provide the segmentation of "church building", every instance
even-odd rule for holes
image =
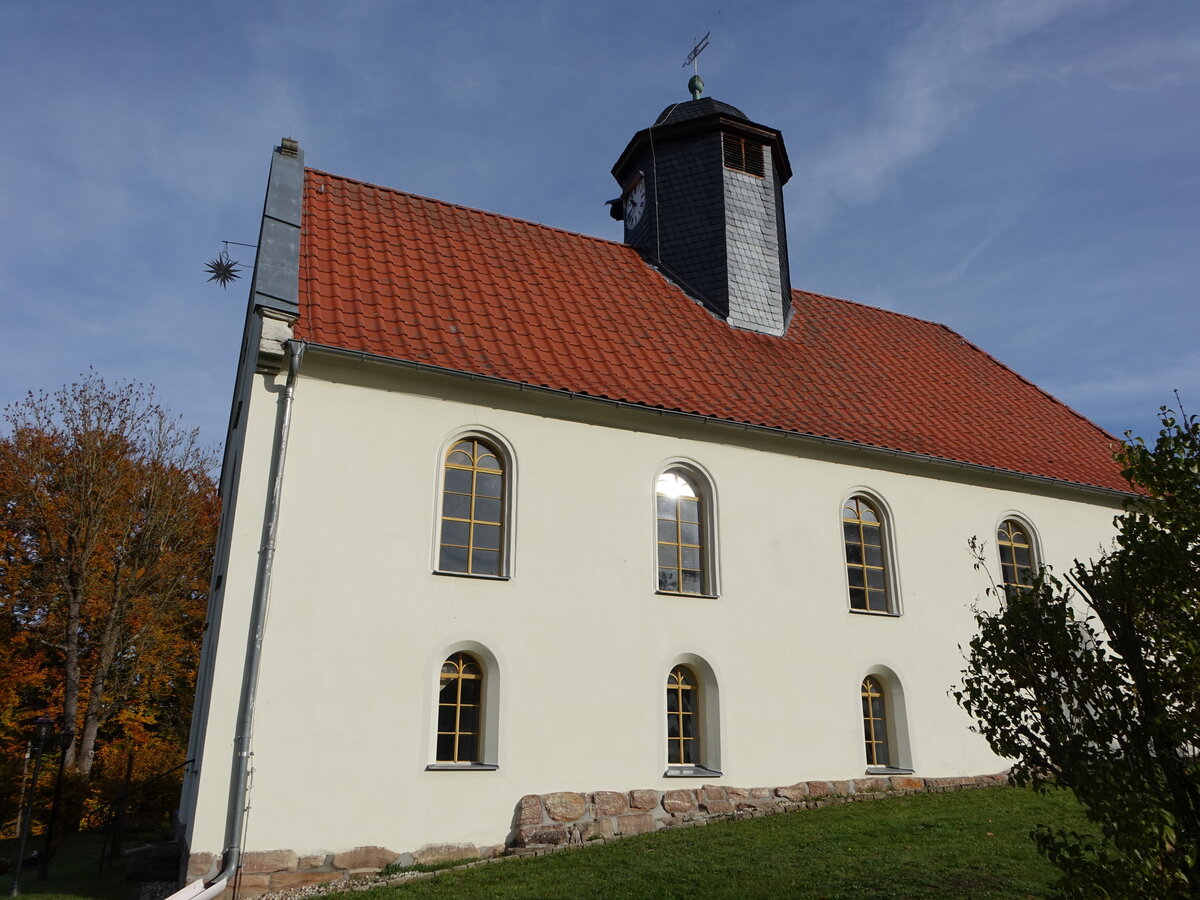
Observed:
[[[273,153],[221,479],[223,508],[181,813],[189,876],[222,889],[238,870],[246,893],[402,862],[651,829],[721,804],[776,803],[776,788],[813,780],[898,785],[1005,770],[950,696],[989,581],[967,551],[972,536],[984,540],[995,579],[1018,585],[1043,563],[1060,570],[1106,545],[1126,494],[1111,436],[943,325],[792,287],[782,189],[792,174],[782,134],[694,88],[693,99],[673,104],[629,141],[613,167],[624,241],[598,239],[309,169],[296,142],[285,138]]]

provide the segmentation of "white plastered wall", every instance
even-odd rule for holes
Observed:
[[[904,462],[873,463],[873,456],[668,417],[331,359],[310,348],[297,387],[254,733],[253,782],[245,848],[316,852],[379,844],[400,852],[436,842],[501,843],[521,795],[548,791],[696,787],[708,781],[747,788],[862,775],[865,769],[858,688],[866,673],[886,669],[902,682],[909,740],[902,754],[921,776],[981,774],[1003,769],[947,694],[962,668],[961,650],[972,634],[971,604],[984,595],[986,576],[974,570],[965,544],[973,534],[990,542],[1002,514],[1016,509],[1035,526],[1046,560],[1061,570],[1076,556],[1093,556],[1111,534],[1114,499],[982,474],[974,486],[952,470]],[[432,574],[441,447],[465,427],[501,435],[513,449],[518,473],[510,580],[485,580]],[[243,499],[239,504],[190,850],[220,851],[228,798],[229,759],[261,529],[262,503]],[[717,599],[656,594],[653,478],[668,461],[694,459],[715,481],[721,592]],[[497,771],[425,771],[433,760],[437,669],[449,651],[474,644],[494,656],[491,721]],[[705,660],[720,685],[720,780],[665,778],[665,681],[673,660]],[[849,613],[839,515],[843,499],[860,487],[886,500],[903,615],[883,617]],[[276,398],[263,379],[256,383],[242,481],[243,496],[264,497]]]

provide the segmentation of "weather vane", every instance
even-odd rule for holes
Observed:
[[[704,83],[698,73],[698,65],[697,58],[709,44],[710,31],[697,41],[685,60],[683,67],[692,64],[694,68],[694,73],[688,84],[688,88],[694,101],[699,99],[704,87]]]
[[[239,261],[231,258],[228,252],[228,245],[233,244],[238,246],[253,247],[257,245],[231,241],[222,241],[224,248],[219,255],[206,265],[206,269],[210,273],[209,282],[216,281],[225,289],[230,282],[239,280],[241,272]]]

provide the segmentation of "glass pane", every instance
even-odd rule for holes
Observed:
[[[453,731],[455,727],[455,706],[444,705],[439,707],[438,720],[438,731],[441,732]]]
[[[874,546],[881,546],[881,530],[876,526],[864,525],[862,531],[863,544]]]
[[[439,563],[439,568],[444,571],[457,572],[467,572],[467,549],[459,547],[442,546]]]
[[[500,523],[501,503],[499,500],[493,499],[477,498],[475,505],[475,520],[480,521],[494,523]]]
[[[458,442],[447,456],[447,463],[459,466],[472,466],[472,455],[470,442]]]
[[[847,545],[860,543],[860,530],[857,524],[847,522],[843,524],[844,539]]]
[[[667,692],[667,708],[668,712],[674,712],[678,711],[678,691],[669,688]]]
[[[439,693],[439,703],[444,704],[452,704],[456,702],[457,696],[457,689],[458,679],[456,678],[442,678]],[[454,665],[451,663],[446,663],[443,668]]]
[[[680,692],[681,708],[684,713],[691,713],[695,711],[695,697],[696,691],[694,690],[684,690]],[[684,735],[692,735],[694,732],[694,716],[685,716],[683,721]]]
[[[682,549],[681,562],[681,566],[686,569],[699,570],[700,566],[700,552],[699,548],[690,548],[686,547]]]
[[[671,738],[679,738],[679,717],[676,715],[670,715],[667,722],[668,732],[668,736]]]
[[[844,506],[843,511],[843,519],[856,519],[858,515],[856,505],[852,502]]]
[[[669,544],[658,544],[658,565],[665,567],[676,567],[678,564],[678,549],[675,545]]]
[[[883,720],[884,715],[884,701],[883,697],[877,695],[870,698],[870,709],[872,718]]]
[[[866,550],[866,560],[868,564],[873,566],[882,567],[883,563],[882,551],[880,547],[876,546],[869,546],[865,548]]]
[[[474,550],[471,557],[472,563],[472,574],[495,575],[500,575],[500,556],[498,551],[490,550]]]
[[[458,762],[478,762],[478,736],[471,734],[460,734],[458,744]]]
[[[454,742],[455,734],[450,734],[439,734],[437,741],[437,760],[441,762],[453,762]]]
[[[476,525],[474,528],[474,543],[476,547],[485,549],[500,550],[500,527],[497,525]]]
[[[700,529],[697,524],[680,524],[680,537],[681,543],[699,545],[700,541]]]
[[[657,514],[657,518],[673,520],[676,518],[676,501],[669,497],[658,495],[656,500]]]
[[[482,680],[478,678],[466,678],[462,680],[461,701],[464,704],[479,704],[481,696],[481,688]]]
[[[875,764],[881,766],[890,766],[888,747],[886,743],[880,743],[875,745]]]
[[[466,546],[468,543],[470,528],[469,524],[465,522],[459,522],[447,520],[443,520],[441,541],[445,544],[453,544]]]
[[[502,471],[502,467],[497,457],[490,452],[487,448],[481,447],[478,459],[476,463],[477,468],[492,471]]]
[[[701,593],[703,589],[703,584],[701,572],[692,570],[683,570],[683,584],[682,591],[689,593]]]
[[[683,757],[682,764],[696,764],[696,741],[688,740],[683,743]]]
[[[1031,565],[1031,555],[1028,548],[1016,548],[1016,558],[1017,564],[1025,568],[1029,568]]]
[[[850,588],[851,605],[853,609],[867,610],[866,596],[866,592],[864,588],[855,588]]]
[[[855,565],[863,563],[863,550],[861,545],[856,543],[847,543],[846,548],[847,560],[849,564]]]
[[[677,570],[664,568],[659,570],[659,589],[664,591],[677,592],[679,587],[678,574]]]
[[[683,761],[681,747],[677,741],[669,741],[668,746],[669,754],[668,763],[674,765],[682,764]]]
[[[847,569],[848,580],[849,584],[852,588],[865,586],[865,581],[864,570],[860,567],[854,566]]]
[[[681,498],[679,502],[679,517],[681,521],[694,523],[699,522],[699,506],[698,501],[693,499]]]
[[[471,472],[465,469],[451,468],[447,468],[445,473],[444,486],[446,490],[459,493],[470,493],[471,489]]]
[[[465,495],[459,494],[447,493],[445,495],[443,515],[448,517],[465,519],[470,517],[470,497]]]
[[[867,579],[867,586],[872,589],[879,590],[884,590],[884,575],[882,569],[866,569]]]
[[[859,503],[860,517],[864,523],[868,522],[875,523],[879,521],[875,512],[867,503],[860,501]]]
[[[498,475],[479,473],[476,477],[476,492],[477,496],[497,498],[501,497],[502,485],[502,478]]]
[[[885,592],[872,590],[868,592],[871,611],[882,612],[889,612],[888,608],[886,596]]]
[[[459,719],[459,728],[460,732],[478,733],[479,729],[480,708],[477,706],[469,706],[461,708]]]
[[[673,521],[667,521],[659,520],[657,524],[657,537],[659,541],[674,542],[677,540],[677,524]]]
[[[1013,550],[1011,546],[1004,544],[998,544],[998,554],[1002,565],[1011,564],[1013,560]]]

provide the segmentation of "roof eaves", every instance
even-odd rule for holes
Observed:
[[[619,408],[627,408],[780,436],[826,446],[836,447],[866,454],[901,459],[959,470],[993,475],[1073,490],[1114,499],[1124,499],[1137,496],[1134,492],[1118,490],[1102,486],[930,455],[760,424],[613,398],[582,392],[524,382],[421,362],[311,342],[305,342],[309,351],[358,360],[379,365],[400,367],[418,371],[488,383],[521,391],[530,391],[594,402]]]

